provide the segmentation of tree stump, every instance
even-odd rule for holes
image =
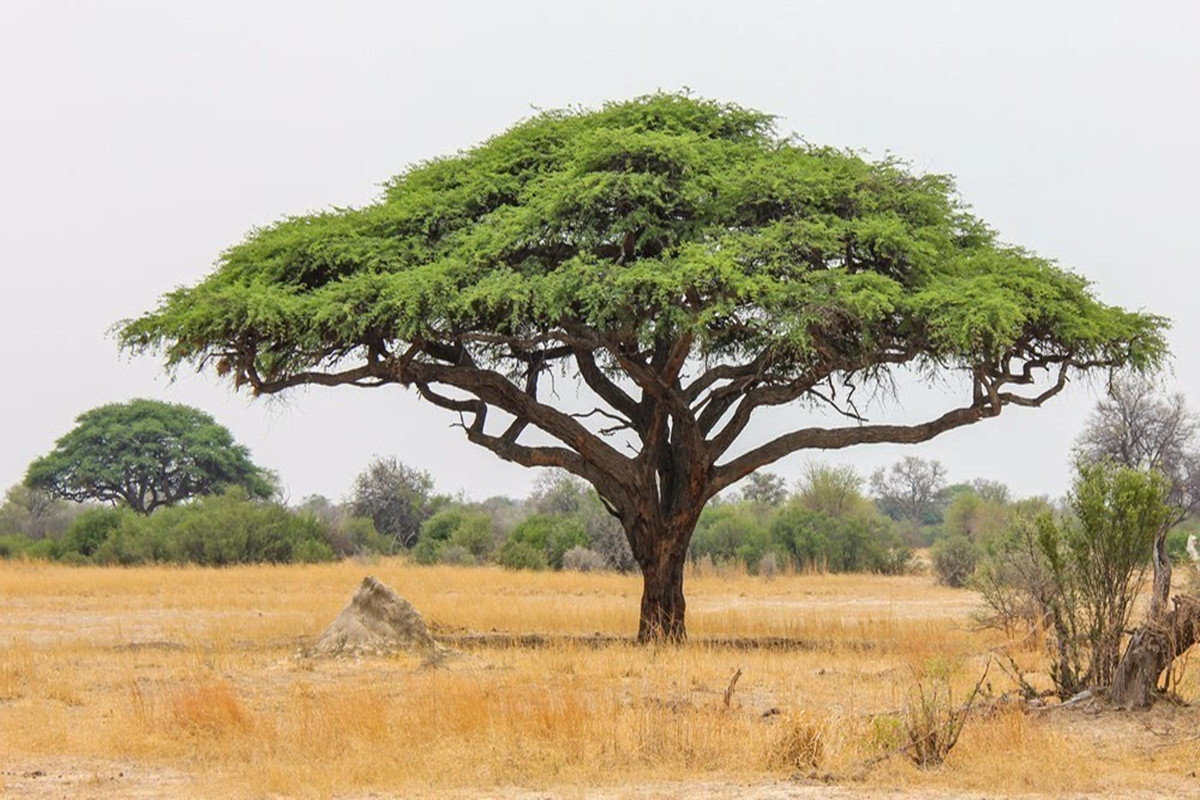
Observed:
[[[1200,598],[1188,596],[1176,596],[1173,601],[1175,607],[1160,620],[1151,621],[1135,632],[1117,668],[1110,691],[1110,697],[1114,704],[1123,709],[1146,709],[1152,704],[1159,677],[1176,658],[1188,650],[1200,637]]]

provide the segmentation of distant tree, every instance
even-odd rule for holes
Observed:
[[[562,469],[541,470],[537,477],[530,497],[537,512],[544,514],[573,514],[580,510],[585,500],[588,484]]]
[[[1163,319],[1101,304],[1082,278],[1000,240],[959,198],[949,176],[918,174],[894,157],[872,162],[852,152],[779,135],[768,114],[680,94],[657,94],[589,110],[545,111],[472,149],[416,165],[387,183],[378,203],[287,218],[226,249],[208,279],[168,294],[158,309],[123,325],[124,347],[163,352],[169,366],[204,365],[261,395],[305,385],[406,386],[458,417],[467,439],[506,460],[530,467],[559,467],[591,483],[622,525],[644,576],[639,639],[685,638],[684,568],[689,540],[708,499],[752,473],[796,452],[884,442],[911,444],[999,415],[1009,404],[1036,408],[1060,392],[1073,375],[1112,366],[1152,367],[1164,356]],[[870,424],[851,399],[905,366],[964,376],[964,396],[939,414],[907,424]],[[850,421],[826,426],[790,425],[751,445],[744,436],[763,412],[818,403]],[[598,405],[572,414],[545,382],[557,373],[580,378]]]
[[[861,493],[863,480],[851,466],[834,467],[817,464],[809,464],[798,486],[797,501],[804,508],[837,518],[867,513],[866,508],[870,504]],[[869,513],[879,513],[871,509]]]
[[[1170,591],[1172,569],[1166,543],[1168,531],[1200,507],[1200,418],[1189,409],[1182,394],[1164,395],[1150,379],[1136,375],[1123,375],[1112,378],[1108,397],[1100,401],[1076,443],[1076,456],[1084,462],[1112,461],[1131,468],[1157,471],[1165,477],[1169,486],[1168,499],[1175,509],[1155,538],[1153,551],[1154,573],[1150,616],[1155,619],[1165,612]]]
[[[760,503],[773,506],[782,504],[787,499],[787,491],[785,481],[779,476],[773,473],[760,471],[751,474],[744,479],[741,494],[743,500]]]
[[[627,572],[637,566],[627,539],[619,520],[614,516],[596,491],[585,482],[562,469],[543,470],[536,479],[530,499],[536,512],[542,514],[560,514],[577,516],[584,524],[591,549],[603,557],[609,568]]]
[[[939,461],[908,456],[887,469],[881,468],[874,472],[871,479],[872,492],[884,511],[895,519],[906,520],[918,525],[934,522],[940,494],[945,486],[946,469]]]
[[[1010,502],[1011,494],[1008,486],[1001,482],[985,479],[975,479],[970,484],[972,489],[979,498],[986,502],[1005,505]]]
[[[6,490],[4,503],[0,507],[0,535],[17,533],[33,539],[39,539],[60,534],[66,530],[74,514],[72,507],[47,491],[33,488],[23,484],[17,484]]]
[[[409,548],[415,544],[420,534],[422,524],[433,514],[433,480],[427,472],[408,467],[393,457],[375,457],[354,480],[349,506],[353,516],[370,518],[379,533],[392,539],[398,547]]]
[[[188,406],[137,398],[126,403],[115,403],[95,408],[78,416],[75,428],[59,440],[52,452],[29,465],[25,484],[58,497],[80,502],[91,500],[123,505],[141,514],[202,495],[216,493],[228,486],[241,486],[253,497],[268,498],[277,491],[271,475],[250,461],[248,449],[235,443],[230,432],[206,413]]]
[[[1008,524],[1009,510],[1007,504],[991,499],[986,499],[972,488],[955,494],[943,514],[943,532],[950,537],[962,537],[977,545],[989,542],[1004,533]],[[996,497],[995,492],[989,492],[987,497]]]

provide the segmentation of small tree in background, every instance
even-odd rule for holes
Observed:
[[[0,535],[15,534],[34,540],[61,535],[81,509],[65,502],[44,489],[35,489],[23,484],[17,484],[6,490],[4,503],[0,507]]]
[[[1109,460],[1135,469],[1156,470],[1166,478],[1169,488],[1169,500],[1177,511],[1166,519],[1154,542],[1154,583],[1148,619],[1157,620],[1165,611],[1169,597],[1172,571],[1166,540],[1170,530],[1200,506],[1200,418],[1190,410],[1181,394],[1163,395],[1156,384],[1146,377],[1137,375],[1119,375],[1110,382],[1108,398],[1100,401],[1076,444],[1077,457],[1086,461]]]
[[[1057,591],[1049,598],[1049,610],[1056,641],[1056,661],[1051,672],[1060,695],[1067,696],[1089,686],[1110,686],[1117,666],[1123,635],[1129,622],[1133,601],[1141,589],[1155,537],[1175,511],[1167,502],[1170,484],[1161,474],[1144,472],[1106,462],[1082,465],[1067,502],[1074,517],[1056,520],[1048,514],[1041,516],[1037,542]]]
[[[79,502],[91,500],[123,505],[142,514],[202,495],[213,494],[229,486],[241,486],[251,497],[268,498],[277,491],[272,475],[250,462],[248,449],[235,443],[230,432],[206,413],[188,406],[138,398],[126,403],[115,403],[95,408],[78,416],[75,428],[59,440],[50,454],[34,461],[27,470],[26,485],[54,496]]]
[[[743,480],[743,485],[740,492],[742,500],[773,506],[781,505],[787,499],[787,491],[785,481],[779,476],[773,473],[760,471],[753,473]]]
[[[371,518],[378,533],[393,539],[397,547],[408,548],[415,544],[420,533],[422,525],[434,512],[433,481],[428,473],[406,466],[393,457],[375,457],[355,479],[350,502],[352,516]]]
[[[872,473],[871,490],[882,510],[894,519],[907,521],[919,526],[934,522],[940,494],[945,487],[946,469],[939,461],[907,456],[887,469],[881,468]]]

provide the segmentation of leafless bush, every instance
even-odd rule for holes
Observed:
[[[924,770],[942,764],[959,739],[988,672],[987,668],[962,706],[956,704],[947,670],[938,670],[918,681],[911,689],[904,710],[903,723],[907,741],[903,748],[913,763]]]
[[[566,551],[563,556],[563,569],[584,572],[602,571],[609,567],[604,556],[590,549],[577,546]]]

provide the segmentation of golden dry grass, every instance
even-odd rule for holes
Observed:
[[[976,596],[935,586],[927,577],[786,575],[767,580],[732,572],[689,575],[689,626],[693,636],[788,636],[808,640],[810,649],[787,652],[704,647],[641,648],[618,643],[596,649],[571,641],[543,649],[479,649],[438,669],[424,668],[416,656],[347,661],[311,661],[295,654],[337,614],[366,572],[396,588],[442,630],[559,634],[626,633],[635,628],[640,582],[636,577],[413,566],[386,559],[374,564],[232,568],[75,568],[29,563],[0,563],[0,749],[17,768],[0,776],[0,793],[24,794],[39,786],[29,771],[46,762],[62,778],[63,794],[215,796],[512,793],[517,786],[568,794],[608,786],[615,797],[649,784],[683,796],[696,781],[730,782],[732,797],[799,775],[827,776],[853,791],[1034,792],[1171,792],[1194,790],[1200,751],[1190,708],[1135,715],[1028,714],[1000,708],[973,718],[943,768],[922,773],[900,756],[863,766],[897,745],[899,717],[915,681],[947,675],[958,697],[966,696],[992,650],[1006,644],[995,635],[971,631],[968,620]],[[1045,667],[1038,643],[1027,643],[1013,655],[1031,673]],[[1200,699],[1200,684],[1193,668],[1179,688],[1186,699]],[[728,710],[721,698],[733,670],[744,671]],[[994,695],[1012,687],[995,668],[989,677]]]

